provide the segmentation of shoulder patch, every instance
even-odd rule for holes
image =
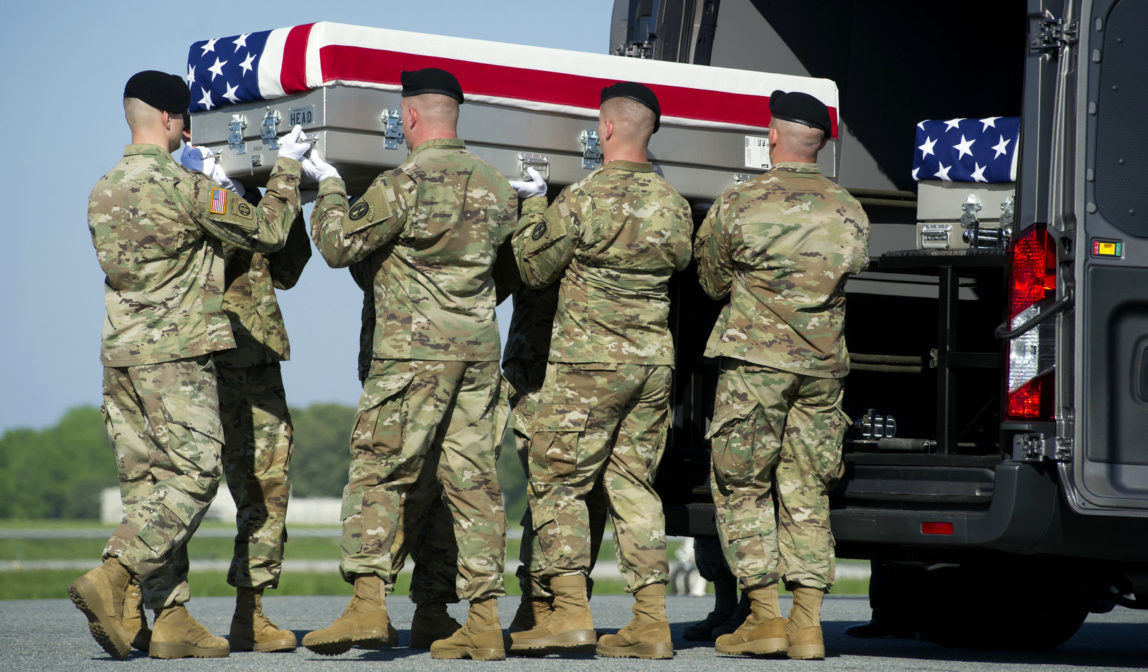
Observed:
[[[210,210],[211,214],[223,214],[227,212],[227,191],[219,187],[211,187]]]
[[[393,217],[394,211],[389,194],[389,180],[380,180],[373,183],[359,199],[350,207],[347,217],[344,221],[343,232],[345,236],[352,234],[383,222]]]
[[[222,224],[235,226],[244,231],[254,231],[258,229],[255,210],[248,202],[237,194],[221,187],[214,186],[203,192],[199,206],[207,211],[207,217],[213,221]]]

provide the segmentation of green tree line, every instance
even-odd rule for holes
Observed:
[[[96,407],[84,406],[69,409],[55,426],[42,429],[19,428],[6,431],[0,439],[0,519],[94,519],[99,517],[99,498],[101,490],[118,485],[114,454],[106,438],[101,414]],[[340,497],[346,481],[349,461],[348,441],[355,408],[339,404],[315,404],[307,407],[290,409],[294,428],[295,446],[292,458],[292,494],[296,497]],[[516,524],[525,506],[524,478],[508,437],[499,466],[499,474],[511,524]]]

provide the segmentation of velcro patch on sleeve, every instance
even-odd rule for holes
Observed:
[[[387,193],[388,185],[386,180],[381,180],[372,184],[360,198],[351,206],[343,223],[343,232],[345,236],[353,234],[383,222],[394,216],[394,211]]]
[[[213,214],[223,214],[227,212],[227,191],[219,187],[211,187],[210,212]]]
[[[243,198],[237,194],[221,187],[213,186],[206,193],[206,208],[210,219],[215,222],[236,227],[243,231],[255,231],[258,227],[256,220],[255,208]]]

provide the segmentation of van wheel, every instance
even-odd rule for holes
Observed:
[[[1036,558],[1025,562],[997,562],[942,568],[925,572],[918,609],[919,637],[943,646],[1038,651],[1055,648],[1073,636],[1087,616],[1089,602],[1083,587],[1083,574],[1080,569],[1042,564]]]

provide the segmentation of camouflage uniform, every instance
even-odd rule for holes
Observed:
[[[226,286],[223,307],[230,319],[238,347],[215,355],[219,386],[220,409],[225,439],[222,455],[224,476],[237,508],[234,552],[227,579],[232,586],[257,589],[277,587],[287,535],[285,520],[289,494],[289,471],[293,448],[292,429],[279,363],[290,358],[289,342],[274,290],[294,287],[312,253],[305,223],[300,215],[292,226],[284,250],[268,255],[253,253],[226,244]]]
[[[124,518],[107,543],[103,557],[117,557],[141,582],[145,604],[155,609],[188,600],[186,543],[198,525],[218,486],[223,435],[219,412],[216,371],[210,354],[236,346],[227,315],[223,312],[224,274],[223,241],[265,253],[281,249],[298,210],[300,163],[280,158],[273,169],[266,195],[256,207],[176,163],[168,152],[155,145],[129,145],[121,162],[96,183],[89,200],[88,225],[105,278],[106,319],[103,330],[101,361],[105,368],[102,412],[119,468]]]
[[[509,402],[515,448],[528,481],[531,473],[529,454],[531,420],[538,409],[549,352],[551,332],[558,299],[558,287],[556,283],[541,289],[518,287],[513,290],[513,312],[503,356],[504,394]],[[523,594],[532,597],[552,597],[549,588],[542,580],[543,557],[540,542],[534,531],[532,516],[528,506],[521,521],[522,530],[517,575]],[[586,499],[590,525],[590,572],[594,566],[602,541],[608,506],[603,485],[599,478]]]
[[[442,490],[435,479],[438,462],[437,456],[425,462],[417,483],[407,498],[405,518],[398,529],[391,548],[392,564],[392,577],[385,582],[386,590],[390,593],[409,553],[415,564],[411,578],[410,598],[416,605],[430,602],[453,603],[458,601],[456,586],[458,574],[457,566],[458,550],[449,513],[441,498]],[[365,383],[370,370],[375,326],[375,302],[373,283],[384,255],[377,251],[350,266],[351,275],[364,294],[362,311],[358,360],[358,372],[360,383]]]
[[[543,556],[542,577],[589,572],[591,531],[586,499],[595,483],[602,478],[609,501],[620,568],[631,591],[668,580],[662,505],[652,486],[670,422],[670,398],[673,346],[667,323],[669,309],[668,282],[673,270],[685,268],[690,259],[691,218],[687,203],[646,163],[612,161],[563,191],[547,209],[543,197],[526,199],[513,245],[524,282],[536,288],[561,278],[547,368],[538,405],[530,423],[530,508]]]
[[[707,344],[705,356],[722,358],[713,421],[709,431],[713,454],[712,488],[719,532],[728,563],[745,588],[772,583],[784,577],[788,584],[827,590],[834,578],[833,540],[829,525],[828,488],[842,475],[841,441],[849,420],[841,409],[842,381],[850,366],[843,335],[846,276],[866,268],[869,225],[863,209],[846,191],[821,175],[815,164],[780,163],[763,175],[726,191],[712,207],[697,234],[695,250],[702,287],[714,299],[728,298]],[[774,512],[773,487],[780,507]]]
[[[473,602],[504,594],[505,518],[496,473],[495,415],[500,402],[498,369],[499,339],[494,313],[495,293],[491,272],[497,249],[512,229],[516,198],[507,181],[495,169],[467,152],[461,139],[431,139],[419,145],[401,166],[379,176],[351,208],[341,179],[323,179],[312,219],[312,237],[325,260],[333,267],[350,265],[378,250],[386,250],[373,280],[376,320],[372,349],[374,357],[364,387],[351,439],[351,464],[343,501],[342,575],[349,580],[371,573],[388,582],[397,563],[392,554],[399,525],[426,461],[438,457],[437,476],[452,517],[459,552],[457,593]]]

